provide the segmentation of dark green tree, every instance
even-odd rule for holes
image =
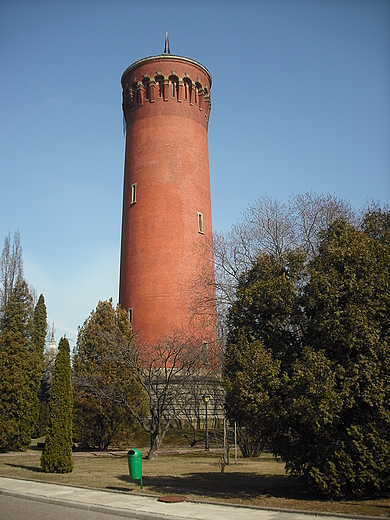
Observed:
[[[390,486],[390,219],[389,212],[377,208],[367,212],[359,229],[344,220],[335,220],[320,236],[315,254],[305,270],[300,255],[289,253],[295,260],[290,264],[285,257],[260,256],[254,266],[239,279],[236,301],[232,306],[228,318],[229,330],[225,362],[226,408],[230,419],[247,424],[253,438],[268,439],[271,449],[284,460],[288,471],[303,478],[311,488],[331,497],[340,497],[357,493],[369,495],[389,490]],[[277,372],[276,361],[281,363]]]
[[[232,306],[228,318],[229,331],[224,364],[224,381],[226,393],[226,410],[229,420],[237,422],[239,429],[241,450],[244,456],[258,455],[275,433],[275,428],[280,416],[280,381],[302,348],[303,322],[300,304],[300,283],[304,267],[305,254],[297,252],[282,254],[278,259],[271,255],[261,255],[251,270],[240,278],[235,302]]]
[[[294,361],[288,376],[281,387],[281,396],[283,400],[282,412],[278,421],[273,422],[275,427],[272,437],[271,447],[274,453],[282,457],[286,464],[286,470],[292,474],[302,476],[310,483],[310,488],[314,490],[327,491],[320,485],[318,470],[319,460],[328,470],[327,463],[330,454],[334,448],[335,434],[334,423],[337,419],[342,408],[343,402],[337,383],[343,372],[339,367],[337,374],[333,364],[322,351],[317,352],[306,346],[298,359]]]
[[[50,392],[51,383],[54,375],[55,361],[57,350],[54,338],[54,322],[49,345],[44,356],[45,367],[42,375],[40,387],[38,393],[40,403],[39,410],[39,417],[34,432],[33,437],[36,438],[41,437],[45,435],[49,412]]]
[[[40,296],[34,310],[33,319],[33,334],[31,348],[31,352],[30,350],[32,361],[30,367],[30,379],[32,398],[31,404],[32,408],[32,412],[35,418],[35,428],[39,420],[40,412],[40,401],[38,396],[41,384],[42,376],[45,366],[44,353],[44,349],[46,337],[47,325],[47,314],[46,307],[43,295]]]
[[[32,299],[26,283],[23,279],[19,278],[15,285],[7,303],[3,309],[0,325],[0,390],[1,394],[0,405],[0,449],[22,450],[27,448],[30,444],[32,431],[36,420],[36,408],[35,410],[37,388],[36,383],[36,375],[39,368],[39,358],[36,354],[33,343],[34,328],[33,317],[33,306]]]
[[[106,450],[116,433],[126,428],[130,430],[134,424],[134,417],[126,408],[117,404],[112,392],[107,389],[113,384],[119,390],[141,415],[144,403],[142,390],[135,380],[131,369],[118,359],[117,350],[120,345],[126,345],[133,346],[133,335],[127,312],[118,307],[114,309],[111,300],[98,303],[97,307],[79,330],[73,362],[74,410],[74,430],[77,441],[83,446]]]
[[[320,244],[318,256],[310,263],[310,280],[306,288],[304,302],[307,319],[305,339],[308,348],[293,367],[289,387],[290,400],[287,406],[288,418],[285,431],[290,433],[275,448],[292,472],[302,476],[311,487],[329,496],[338,497],[355,493],[371,494],[389,490],[390,484],[390,249],[383,239],[383,227],[380,218],[378,228],[371,220],[368,234],[355,228],[344,221],[336,221],[329,227]]]
[[[238,440],[241,451],[244,457],[258,456],[268,443],[275,426],[275,419],[279,406],[277,394],[280,384],[280,361],[273,359],[272,354],[264,348],[262,343],[257,340],[249,341],[245,334],[241,333],[235,342],[230,342],[226,351],[224,368],[225,406],[227,417],[238,424]]]
[[[268,254],[261,255],[251,269],[244,274],[240,279],[236,295],[236,301],[232,306],[228,316],[228,322],[229,330],[227,344],[236,343],[238,338],[243,334],[251,341],[256,340],[261,341],[265,349],[270,352],[273,358],[281,361],[283,369],[291,364],[301,346],[302,336],[302,317],[299,304],[300,292],[300,284],[304,268],[305,254],[298,252],[290,252],[284,254],[278,259]]]
[[[73,471],[72,446],[72,422],[73,396],[71,380],[71,370],[69,341],[65,338],[61,338],[55,363],[55,369],[50,391],[50,402],[49,419],[46,432],[46,438],[45,447],[41,457],[41,466],[43,471],[51,473],[67,473]]]
[[[197,396],[197,381],[203,380],[203,394],[209,385],[207,377],[210,373],[210,367],[216,367],[215,350],[178,333],[156,345],[136,345],[127,311],[119,306],[114,310],[111,302],[99,302],[97,308],[79,331],[73,366],[73,378],[77,400],[90,396],[94,407],[87,413],[94,412],[93,408],[105,414],[101,419],[108,420],[115,419],[113,413],[117,410],[118,418],[127,417],[130,425],[135,420],[144,431],[151,435],[151,447],[148,454],[149,459],[157,458],[159,449],[167,432],[174,424],[179,416],[183,416],[191,405],[194,409],[196,399],[201,399],[201,394]]]
[[[384,245],[390,247],[390,211],[380,208],[373,209],[369,209],[364,216],[362,228],[365,233],[379,242]]]

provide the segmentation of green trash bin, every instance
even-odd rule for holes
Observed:
[[[133,448],[128,451],[127,455],[128,459],[129,472],[131,480],[140,480],[141,488],[143,490],[142,473],[142,455],[140,450]]]

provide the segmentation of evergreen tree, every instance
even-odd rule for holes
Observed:
[[[71,472],[73,468],[72,449],[72,420],[73,398],[71,379],[71,371],[69,342],[66,338],[62,338],[59,343],[58,354],[56,358],[54,376],[51,386],[50,393],[50,406],[48,426],[47,426],[45,447],[41,457],[41,466],[43,471],[53,473],[66,473]]]
[[[252,268],[241,277],[238,285],[236,301],[232,306],[228,316],[229,331],[224,366],[224,382],[226,393],[225,405],[228,418],[238,424],[240,448],[244,456],[256,456],[263,449],[275,432],[280,412],[280,378],[282,372],[288,370],[291,364],[297,357],[302,347],[302,315],[299,305],[299,281],[302,276],[305,254],[291,251],[282,255],[278,259],[268,254],[261,255]]]
[[[308,265],[308,271],[291,269],[287,264],[284,274],[276,258],[260,257],[254,266],[240,281],[235,304],[231,308],[229,319],[230,328],[226,353],[225,378],[228,418],[248,424],[253,411],[253,423],[261,436],[268,432],[271,450],[284,460],[288,471],[303,478],[309,487],[331,497],[340,497],[353,494],[374,494],[390,490],[390,243],[389,239],[390,213],[378,210],[367,213],[360,230],[343,220],[334,221],[322,235],[318,243],[318,251]],[[277,375],[275,360],[281,360],[281,369]],[[271,360],[261,352],[263,348],[272,355]]]
[[[99,302],[96,309],[80,329],[73,361],[73,378],[77,403],[76,411],[83,415],[75,420],[86,438],[92,438],[92,433],[86,425],[86,420],[98,427],[95,429],[108,435],[112,426],[118,427],[111,421],[124,418],[128,423],[137,421],[143,430],[149,433],[151,438],[151,447],[148,454],[149,459],[157,459],[158,451],[169,428],[174,424],[178,417],[183,416],[202,394],[198,392],[196,382],[203,381],[208,386],[205,375],[209,374],[210,366],[216,366],[212,348],[207,352],[205,346],[179,333],[154,346],[136,345],[128,312],[119,306],[114,310],[111,301]],[[103,443],[108,443],[104,435],[100,437]],[[86,407],[86,397],[92,406]]]
[[[49,412],[50,390],[52,380],[54,375],[55,361],[57,350],[56,346],[54,346],[54,350],[51,342],[54,338],[54,323],[51,341],[49,342],[49,347],[44,356],[44,361],[45,367],[42,375],[40,387],[38,392],[39,404],[39,417],[32,437],[37,438],[45,435]]]
[[[127,311],[118,307],[114,309],[111,300],[98,303],[97,307],[79,330],[73,362],[74,406],[74,428],[77,439],[83,446],[106,450],[115,434],[122,429],[129,429],[135,422],[132,414],[127,411],[125,407],[118,406],[112,399],[98,394],[96,388],[102,389],[114,383],[118,391],[122,391],[129,401],[133,403],[140,413],[142,409],[142,390],[134,380],[134,373],[118,358],[117,351],[121,345],[133,345],[133,334]]]
[[[291,364],[301,347],[302,335],[302,315],[299,303],[299,285],[304,268],[305,254],[298,252],[288,252],[277,258],[269,254],[260,255],[251,269],[241,276],[236,295],[236,301],[232,306],[228,316],[228,323],[229,329],[227,345],[237,343],[238,338],[244,334],[250,343],[254,340],[261,341],[265,349],[272,354],[273,358],[281,361],[283,369]]]
[[[20,277],[15,285],[7,303],[3,309],[0,325],[0,442],[0,449],[22,450],[30,445],[32,432],[36,419],[36,411],[33,404],[36,397],[37,387],[35,383],[36,379],[36,356],[32,341],[34,332],[32,299],[25,281]]]
[[[273,359],[271,354],[260,341],[249,341],[245,334],[241,333],[234,343],[230,342],[225,354],[224,379],[224,386],[226,391],[225,404],[227,417],[238,425],[238,440],[241,451],[244,457],[258,456],[268,443],[275,427],[275,418],[278,412],[278,402],[277,393],[280,386],[279,374],[280,368],[280,361]]]
[[[38,395],[40,388],[43,372],[45,367],[44,354],[44,348],[46,336],[47,324],[47,316],[46,307],[43,295],[40,296],[34,310],[33,321],[33,334],[31,350],[30,380],[32,397],[31,405],[32,407],[32,414],[35,419],[35,425],[37,424],[40,412],[40,403]]]
[[[390,247],[390,211],[383,210],[380,208],[375,208],[377,209],[368,210],[365,215],[363,221],[363,231],[369,236],[373,238],[385,246]]]
[[[295,472],[304,476],[312,486],[331,496],[340,496],[352,493],[374,493],[390,489],[390,261],[390,249],[385,243],[382,223],[377,234],[380,240],[372,238],[375,234],[371,226],[370,236],[343,221],[336,221],[329,228],[320,244],[319,253],[310,266],[311,277],[306,290],[305,307],[308,320],[307,325],[306,342],[320,356],[328,359],[328,387],[331,391],[326,405],[315,405],[317,396],[306,392],[316,418],[310,427],[294,409],[290,409],[290,420],[296,425],[290,448],[286,442],[281,448],[288,447],[283,456],[287,462],[295,467]],[[296,373],[290,390],[296,399],[301,399],[307,390],[298,392]],[[305,387],[314,370],[300,370],[299,379],[307,381],[301,388]],[[326,409],[330,410],[324,423],[317,418]],[[297,464],[298,452],[306,454]]]

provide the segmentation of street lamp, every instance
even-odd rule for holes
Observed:
[[[208,394],[204,394],[202,398],[205,404],[206,419],[205,428],[206,426],[205,437],[205,451],[209,452],[209,441],[208,422],[208,403],[210,399],[210,395]]]

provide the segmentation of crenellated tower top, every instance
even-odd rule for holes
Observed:
[[[137,61],[127,68],[123,74],[121,80],[123,91],[123,109],[126,125],[141,117],[153,117],[153,115],[167,114],[178,115],[194,119],[207,128],[211,106],[210,92],[212,81],[211,74],[204,66],[192,59],[168,54],[163,54],[156,56],[147,57]]]

